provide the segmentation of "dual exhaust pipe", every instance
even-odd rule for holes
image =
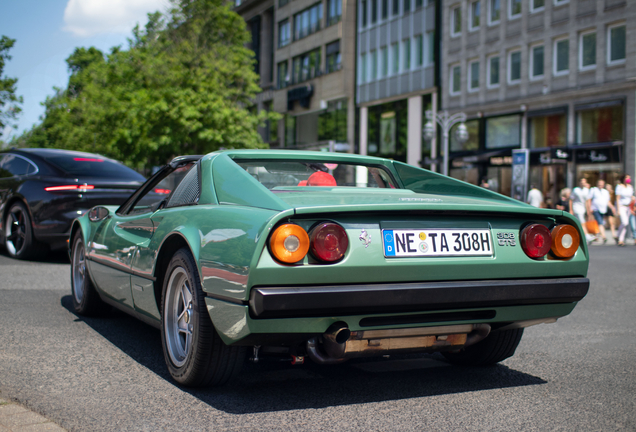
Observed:
[[[475,324],[448,326],[398,329],[358,331],[352,332],[345,323],[335,323],[328,328],[326,332],[319,337],[312,337],[307,341],[306,346],[307,355],[315,362],[321,364],[335,364],[340,363],[350,358],[366,356],[378,356],[396,352],[413,352],[454,351],[477,343],[486,338],[490,332],[491,326],[487,324]]]

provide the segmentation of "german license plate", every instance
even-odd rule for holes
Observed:
[[[423,229],[413,230],[395,229],[393,230],[382,230],[384,251],[385,257],[420,257],[443,256],[492,256],[493,252],[490,229]]]

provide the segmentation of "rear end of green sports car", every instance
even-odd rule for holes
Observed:
[[[230,289],[218,290],[205,282],[205,275],[215,271],[202,264],[203,288],[207,293],[206,302],[214,326],[226,345],[255,346],[255,356],[270,354],[289,356],[295,364],[308,357],[318,363],[338,363],[350,358],[409,352],[441,352],[453,363],[479,365],[495,363],[513,355],[526,326],[553,322],[570,313],[589,290],[587,250],[579,223],[566,212],[534,208],[491,192],[400,163],[359,158],[347,163],[358,164],[339,178],[336,173],[348,160],[325,160],[320,170],[317,162],[303,164],[324,174],[304,177],[282,159],[261,161],[248,153],[234,156],[233,160],[253,182],[265,186],[280,209],[268,222],[262,234],[256,237],[256,251],[249,269],[234,283],[241,287],[233,298]],[[350,182],[341,187],[344,177]]]

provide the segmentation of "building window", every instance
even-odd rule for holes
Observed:
[[[500,60],[499,56],[494,56],[489,58],[488,63],[488,69],[487,73],[488,77],[488,88],[495,88],[499,86],[500,80]]]
[[[392,44],[391,48],[392,62],[392,73],[395,74],[399,73],[399,64],[400,66],[399,58],[400,60],[399,51],[399,47],[397,43],[393,44]]]
[[[367,81],[367,58],[366,53],[360,55],[359,64],[360,65],[359,72],[360,76],[359,77],[359,81],[362,85],[363,84]]]
[[[385,46],[381,48],[381,65],[382,63],[381,72],[381,77],[387,77],[389,73],[389,63],[388,52],[388,48],[389,47]]]
[[[580,38],[579,47],[579,68],[582,70],[587,70],[594,69],[596,65],[596,32],[589,32],[581,34]]]
[[[507,116],[488,118],[486,121],[486,148],[518,147],[520,143],[521,119],[521,115],[510,115],[512,116]]]
[[[457,141],[456,131],[459,124],[457,124],[451,128],[449,135],[449,140],[450,152],[474,151],[479,150],[480,132],[480,121],[476,119],[467,121],[464,123],[468,132],[468,139],[464,142]]]
[[[509,53],[508,64],[508,82],[511,84],[519,82],[521,78],[521,51],[514,51]]]
[[[500,0],[488,0],[489,2],[489,25],[491,25],[498,24],[500,20]]]
[[[554,75],[563,75],[569,72],[569,39],[561,39],[554,42]]]
[[[393,15],[398,15],[399,13],[399,0],[392,0],[392,4],[393,6],[392,11]]]
[[[615,104],[615,105],[583,110],[577,111],[577,141],[580,144],[593,143],[601,143],[619,141],[624,140],[624,114],[622,104]]]
[[[520,17],[521,16],[522,8],[522,0],[508,0],[508,18],[511,19],[515,19]]]
[[[403,5],[404,5],[404,9],[403,13],[406,13],[410,11],[411,4],[411,0],[404,0]]]
[[[284,62],[278,63],[277,72],[277,81],[278,87],[279,89],[286,88],[288,84],[289,80],[288,72],[289,73],[288,67],[288,63],[289,62],[285,61]]]
[[[388,18],[389,4],[389,0],[382,0],[382,19],[385,20]]]
[[[398,161],[406,161],[408,119],[407,100],[400,100],[400,101],[369,107],[368,114],[368,154],[371,156],[379,156],[391,158]]]
[[[534,117],[529,118],[528,133],[528,140],[531,148],[558,147],[566,146],[566,133],[567,125],[566,116],[563,112],[558,114]]]
[[[478,90],[480,85],[480,61],[474,61],[469,64],[469,91],[473,92]]]
[[[424,39],[422,34],[415,36],[416,56],[416,63],[417,67],[419,67],[423,66],[424,62]]]
[[[291,40],[291,24],[287,18],[279,23],[278,44],[279,48],[283,47],[289,44]]]
[[[559,6],[564,4],[569,3],[569,0],[554,0],[554,4],[555,6]]]
[[[371,74],[370,80],[375,80],[377,79],[378,69],[377,54],[377,50],[373,50],[372,52],[371,50],[369,57],[370,65],[369,69]]]
[[[306,9],[301,12],[294,15],[294,40],[298,40],[303,38],[320,30],[320,25],[322,18],[322,3],[318,3]]]
[[[402,47],[404,63],[403,64],[403,71],[409,71],[411,68],[411,43],[410,39],[405,39],[402,43],[403,49]]]
[[[430,31],[432,32],[427,32],[426,36],[427,38],[427,64],[429,65],[433,65],[435,61],[435,35],[434,31]]]
[[[377,1],[379,0],[368,0],[370,1],[371,15],[371,25],[375,24],[377,21],[378,12],[377,7]]]
[[[457,6],[451,10],[451,36],[454,37],[461,35],[461,7]]]
[[[367,0],[361,0],[360,15],[360,28],[365,28],[367,25]]]
[[[626,56],[626,28],[625,24],[620,24],[622,25],[613,26],[608,29],[608,64],[610,65],[624,63]]]
[[[319,48],[298,56],[293,59],[293,82],[296,83],[302,82],[320,75],[321,49]]]
[[[328,6],[327,4],[328,9],[327,26],[333,25],[341,20],[342,14],[342,0],[328,0]]]
[[[346,98],[341,100],[333,101],[329,101],[326,110],[319,114],[318,121],[318,141],[326,141],[333,140],[340,143],[347,143],[347,102]]]
[[[470,25],[470,30],[472,31],[477,30],[480,26],[480,6],[481,2],[478,0],[471,3],[469,11],[470,11],[470,15],[469,19]]]
[[[461,91],[461,69],[459,65],[451,66],[450,83],[451,83],[450,90],[450,95],[458,95]]]
[[[545,7],[545,0],[530,0],[531,6],[531,12],[536,12],[543,11]]]
[[[415,0],[415,9],[419,8],[423,6],[423,0]]]
[[[291,147],[296,145],[296,118],[291,115],[285,115],[284,124],[285,122],[285,147]]]
[[[335,72],[341,69],[341,61],[340,44],[339,40],[326,45],[326,63],[327,73]]]
[[[279,8],[281,8],[287,4],[288,4],[290,0],[279,0]]]
[[[544,46],[542,45],[531,47],[530,70],[530,79],[535,80],[544,77]]]

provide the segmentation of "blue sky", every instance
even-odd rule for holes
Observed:
[[[120,45],[127,47],[127,40],[135,23],[146,24],[146,13],[158,10],[165,11],[168,6],[168,0],[0,0],[0,36],[5,35],[17,41],[9,53],[12,57],[5,65],[3,76],[18,78],[17,94],[23,96],[24,100],[17,130],[10,128],[5,129],[2,138],[8,141],[11,137],[29,129],[38,122],[45,109],[41,104],[47,97],[54,94],[53,87],[66,87],[69,75],[65,60],[78,47],[87,47],[94,46],[106,54],[112,47]]]

